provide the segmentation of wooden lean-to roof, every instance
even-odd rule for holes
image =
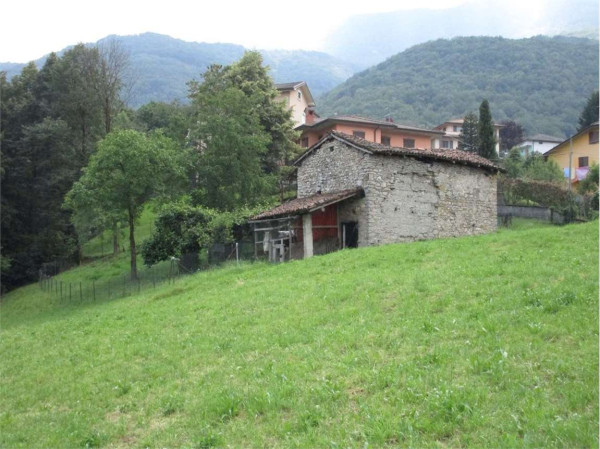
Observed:
[[[364,194],[362,188],[356,188],[340,191],[313,195],[301,198],[294,199],[280,205],[270,210],[261,213],[251,218],[252,221],[289,217],[306,214],[335,203]]]

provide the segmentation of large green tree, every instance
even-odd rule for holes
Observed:
[[[496,143],[494,135],[494,130],[491,112],[488,100],[484,99],[481,104],[479,110],[478,135],[479,144],[477,153],[481,156],[491,160],[494,160],[498,158],[495,148]]]
[[[599,121],[599,91],[594,91],[588,99],[586,105],[580,115],[578,122],[579,124],[578,131],[580,131],[588,126],[593,123]]]
[[[274,191],[274,176],[264,171],[261,162],[268,149],[268,145],[271,141],[270,135],[263,129],[254,103],[244,92],[232,85],[217,92],[209,90],[199,92],[194,100],[200,109],[199,120],[193,130],[193,136],[197,143],[195,162],[195,170],[197,178],[197,191],[195,196],[203,206],[224,210],[233,210],[242,206],[255,204]]]
[[[203,83],[193,82],[189,83],[191,97],[195,106],[196,122],[203,126],[208,120],[204,117],[209,117],[211,112],[206,99],[212,95],[228,97],[227,102],[233,101],[231,95],[232,89],[242,92],[246,98],[248,106],[254,121],[268,136],[268,141],[265,145],[265,151],[260,151],[259,158],[261,168],[263,175],[274,175],[271,179],[274,188],[278,181],[280,194],[288,187],[286,180],[289,173],[289,164],[301,150],[295,142],[298,136],[294,130],[290,112],[279,102],[275,101],[278,93],[268,72],[268,68],[262,65],[262,58],[260,53],[251,51],[245,53],[240,60],[229,66],[212,65],[203,75]],[[243,101],[240,97],[236,101]]]
[[[135,223],[142,211],[145,203],[152,198],[165,194],[172,188],[181,172],[176,144],[171,140],[157,133],[149,136],[133,130],[123,130],[110,133],[99,143],[97,152],[92,156],[83,176],[73,187],[66,199],[66,205],[81,213],[85,213],[85,207],[91,207],[102,211],[101,217],[119,214],[126,215],[129,228],[129,244],[131,256],[131,279],[137,279]]]

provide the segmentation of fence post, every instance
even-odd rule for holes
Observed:
[[[63,297],[63,283],[64,282],[60,281],[60,299],[62,303]]]
[[[80,301],[81,303],[83,299],[82,292],[82,284],[80,281],[79,285],[80,297]]]
[[[73,301],[72,300],[72,294],[71,283],[69,283],[69,302]]]
[[[95,290],[95,280],[93,280],[92,289],[93,287],[93,301],[97,300],[96,299]]]
[[[235,243],[236,259],[236,264],[239,265],[239,243],[237,242]]]

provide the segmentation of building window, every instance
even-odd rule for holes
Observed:
[[[308,137],[303,137],[301,141],[301,146],[304,148],[308,148]]]
[[[453,126],[453,130],[454,132],[458,132],[459,128],[458,126]]]
[[[297,94],[297,98],[300,100],[302,98],[302,94],[301,91],[298,91]]]
[[[409,139],[405,138],[404,140],[403,138],[403,147],[406,148],[415,148],[415,140],[413,139]]]
[[[597,130],[589,132],[589,144],[594,144],[599,142],[599,132],[600,131]]]
[[[581,167],[588,167],[589,165],[589,158],[587,157],[579,157],[578,160],[578,166]]]
[[[365,132],[361,131],[353,131],[353,136],[363,138],[364,140],[365,136]]]
[[[381,136],[381,142],[382,144],[387,146],[391,146],[391,138],[387,136]]]
[[[453,149],[453,141],[451,140],[442,140],[442,148],[447,149]]]

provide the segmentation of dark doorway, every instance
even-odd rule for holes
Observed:
[[[344,248],[358,248],[358,222],[342,222],[342,236],[344,244]]]

